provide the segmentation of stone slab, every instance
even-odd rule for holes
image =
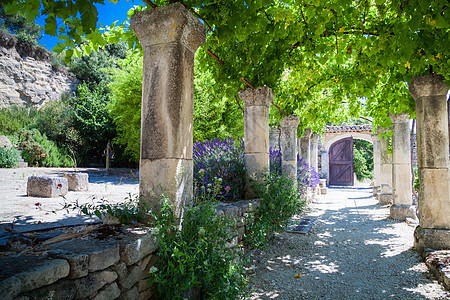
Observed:
[[[68,182],[66,178],[59,177],[41,176],[29,176],[27,183],[27,195],[30,196],[52,198],[66,195],[68,191]]]
[[[406,221],[407,218],[411,218],[413,219],[417,218],[416,215],[416,206],[408,205],[395,205],[395,204],[390,207],[390,218],[391,218],[398,221]]]
[[[426,249],[441,250],[450,249],[450,230],[440,229],[432,229],[422,228],[421,226],[417,226],[414,235],[414,246],[419,253],[423,255],[423,254]]]
[[[68,187],[69,191],[88,191],[89,185],[89,175],[86,173],[66,173],[62,176],[68,180]]]
[[[59,251],[69,254],[75,255],[85,254],[89,256],[88,267],[88,272],[93,272],[105,269],[119,261],[120,258],[119,253],[119,246],[116,242],[109,240],[99,240],[92,238],[88,239],[74,239],[53,244],[48,247],[48,250]]]
[[[70,268],[70,272],[68,278],[78,278],[83,277],[88,275],[89,258],[89,254],[76,254],[68,252],[60,251],[54,251],[49,253],[50,256],[56,258],[64,259],[69,262]]]
[[[111,300],[119,298],[121,294],[121,292],[116,282],[110,283],[112,284],[107,285],[92,298],[92,300]],[[122,298],[125,299],[137,299],[135,298]]]
[[[138,262],[150,254],[151,254],[157,250],[157,242],[153,233],[153,229],[145,228],[139,228],[131,229],[131,227],[126,234],[122,235],[122,239],[120,242],[120,259],[128,266],[132,265]]]
[[[119,281],[119,284],[122,291],[125,291],[130,289],[137,283],[142,279],[142,270],[139,266],[135,265],[128,268],[128,274],[126,277]]]
[[[2,257],[0,260],[0,290],[2,294],[2,299],[13,299],[22,293],[24,293],[55,282],[60,279],[69,275],[70,267],[67,261],[60,259],[56,259],[34,256],[20,256],[18,257]]]
[[[425,261],[431,272],[446,289],[450,291],[450,250],[443,250],[439,251],[427,252],[425,255]]]
[[[99,290],[106,285],[113,282],[117,279],[117,274],[113,271],[106,270],[104,271],[100,271],[92,273],[85,277],[74,280],[74,283],[76,287],[77,293],[76,298],[81,298],[81,299],[96,295],[98,290]]]

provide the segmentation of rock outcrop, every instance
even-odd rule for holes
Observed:
[[[66,70],[57,70],[52,66],[51,59],[51,52],[43,48],[35,46],[29,43],[23,42],[8,34],[0,31],[0,108],[14,106],[33,106],[39,108],[46,102],[60,99],[61,94],[75,90],[79,82],[74,76],[69,75]]]

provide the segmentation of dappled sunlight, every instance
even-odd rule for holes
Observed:
[[[315,271],[326,274],[334,273],[338,273],[340,272],[338,270],[339,266],[332,262],[328,263],[330,264],[326,264],[319,260],[314,260],[316,261],[312,261],[307,264],[307,269],[311,271]],[[325,257],[321,257],[321,259],[325,259]]]

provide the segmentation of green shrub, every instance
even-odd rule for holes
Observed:
[[[19,158],[19,152],[15,149],[12,147],[9,148],[5,147],[0,147],[0,168],[13,168],[18,166]]]
[[[125,153],[130,157],[130,161],[138,162],[140,157],[140,140],[141,118],[142,79],[142,56],[138,55],[131,55],[120,63],[121,69],[113,69],[113,82],[109,85],[112,91],[112,101],[110,105],[110,111],[117,128],[117,135],[115,142],[125,147]]]
[[[301,212],[306,203],[304,195],[300,193],[295,184],[295,180],[284,175],[280,175],[275,173],[265,174],[254,186],[257,197],[261,199],[261,204],[253,216],[251,216],[247,230],[245,242],[249,248],[262,248],[266,246],[273,232],[282,232],[288,224],[291,217]]]
[[[47,167],[73,167],[73,162],[65,150],[57,147],[54,141],[49,140],[36,129],[28,130],[24,129],[19,132],[18,136],[19,146],[22,150],[22,157],[30,166]]]
[[[18,133],[21,129],[25,128],[29,128],[33,126],[37,117],[39,113],[36,109],[29,107],[30,108],[14,106],[10,108],[0,108],[0,134],[5,135],[12,135]]]
[[[363,181],[366,179],[373,179],[373,146],[369,141],[355,139],[354,142],[353,155],[354,153],[354,171],[358,180]]]
[[[194,294],[203,299],[239,299],[245,291],[246,282],[243,266],[245,261],[241,257],[241,252],[236,249],[227,248],[227,244],[233,237],[228,229],[234,225],[230,219],[216,214],[216,206],[210,202],[202,202],[197,206],[186,211],[181,230],[176,225],[176,220],[168,199],[164,198],[161,211],[161,215],[157,220],[157,229],[156,234],[159,248],[157,266],[150,269],[150,284],[156,284],[156,290],[160,298],[169,299],[180,299],[193,298]]]
[[[92,91],[87,84],[83,82],[78,88],[76,97],[71,97],[68,103],[73,109],[74,126],[83,138],[84,146],[80,153],[86,158],[94,158],[100,160],[108,141],[113,139],[115,135],[115,126],[107,108],[110,102],[110,94],[105,89],[104,85],[97,85]]]

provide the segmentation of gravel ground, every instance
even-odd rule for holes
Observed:
[[[315,217],[317,220],[308,235],[286,233],[278,234],[266,251],[254,256],[255,270],[250,279],[251,293],[250,299],[450,299],[450,293],[445,291],[431,276],[417,253],[411,250],[415,225],[410,225],[393,221],[388,218],[390,208],[377,205],[376,201],[371,195],[372,188],[330,188],[327,195],[319,196],[310,206],[310,210],[300,217]]]
[[[90,218],[84,215],[78,215],[78,211],[68,211],[63,208],[65,203],[75,204],[96,203],[103,199],[111,203],[117,203],[125,201],[131,197],[137,197],[139,186],[138,177],[135,170],[127,169],[112,169],[109,176],[104,174],[104,169],[87,168],[78,168],[77,171],[89,173],[89,192],[75,192],[69,191],[65,197],[51,198],[28,197],[26,192],[27,178],[32,175],[62,176],[64,172],[74,172],[73,168],[20,168],[18,169],[0,169],[0,233],[9,227],[21,232],[63,226],[99,222],[97,218]]]

